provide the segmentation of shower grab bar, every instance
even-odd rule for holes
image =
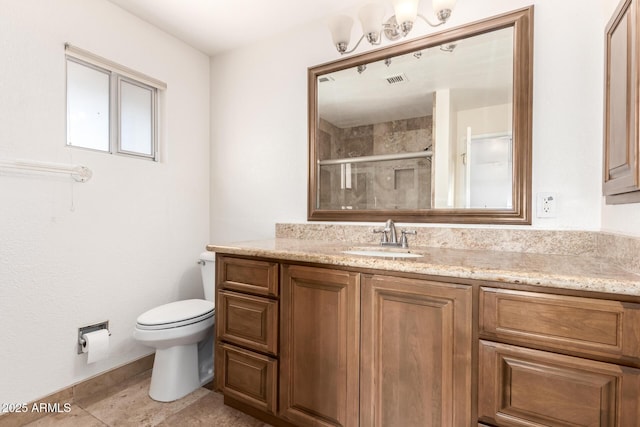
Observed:
[[[92,171],[87,167],[79,165],[70,165],[17,159],[12,161],[8,160],[0,160],[0,169],[13,169],[38,172],[55,173],[69,174],[76,182],[87,182],[92,176]]]

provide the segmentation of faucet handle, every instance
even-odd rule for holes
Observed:
[[[402,248],[408,248],[408,245],[407,234],[416,235],[417,235],[417,231],[413,230],[401,230],[401,244]]]
[[[372,232],[375,233],[382,233],[381,240],[381,244],[383,243],[387,243],[388,241],[388,236],[387,232],[390,231],[386,228],[382,228],[384,229],[373,229]]]

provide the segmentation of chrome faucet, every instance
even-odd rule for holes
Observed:
[[[389,233],[388,237],[388,241],[387,243],[391,246],[396,246],[398,243],[396,229],[393,220],[389,219],[385,222],[384,232]]]
[[[385,246],[408,248],[407,234],[417,234],[416,230],[401,230],[401,237],[399,242],[398,239],[394,221],[388,218],[383,229],[374,229],[373,232],[382,234],[380,245]]]

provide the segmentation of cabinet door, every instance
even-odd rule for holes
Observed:
[[[611,364],[485,341],[481,341],[479,352],[479,417],[481,421],[500,426],[521,427],[544,426],[556,427],[577,426],[619,427],[636,426],[640,416],[640,370]]]
[[[607,197],[607,203],[624,203],[640,201],[640,166],[638,160],[638,90],[637,83],[638,73],[637,21],[637,0],[623,0],[620,4],[606,28],[605,108],[604,153],[604,173],[603,192]]]
[[[472,290],[470,286],[443,283],[431,281],[374,275],[362,277],[361,424],[362,426],[398,426],[409,427],[448,426],[459,427],[471,425],[472,316]]]
[[[359,301],[359,274],[322,268],[283,265],[282,269],[281,296],[280,399],[279,415],[298,426],[358,426]]]

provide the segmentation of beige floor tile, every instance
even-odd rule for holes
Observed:
[[[86,427],[104,427],[105,425],[86,411],[76,405],[72,405],[69,413],[59,413],[46,415],[46,416],[26,425],[30,427],[75,427],[79,426]]]
[[[155,426],[211,392],[203,388],[199,389],[177,401],[165,403],[152,400],[148,395],[150,377],[131,385],[117,393],[84,407],[85,410],[106,424],[112,426]]]
[[[223,395],[213,392],[204,396],[184,409],[165,420],[159,427],[172,427],[177,425],[184,426],[204,426],[227,427],[262,427],[267,425],[260,421],[233,408],[223,405]]]
[[[105,397],[109,391],[119,387],[124,389],[123,384],[129,383],[142,375],[150,376],[154,359],[152,354],[125,365],[84,381],[78,384],[73,387],[73,398],[75,402],[87,401],[89,399],[98,400]]]
[[[148,397],[150,375],[139,375],[109,389],[89,397],[73,404],[69,413],[48,414],[43,417],[28,424],[33,419],[0,417],[0,420],[11,421],[7,423],[0,421],[0,427],[16,427],[20,426],[39,427],[78,427],[160,426],[165,427],[182,426],[249,427],[271,427],[266,424],[224,404],[222,395],[202,387],[179,401],[164,403],[154,401]]]
[[[128,388],[145,381],[149,383],[151,376],[151,370],[149,370],[107,387],[98,390],[91,393],[87,393],[83,396],[74,398],[74,402],[80,407],[85,408],[96,403],[119,393]]]
[[[34,409],[34,405],[47,404],[57,404],[62,406],[73,401],[72,396],[73,395],[71,387],[65,389],[47,396],[35,402],[27,403],[27,412],[11,413],[0,415],[0,427],[21,427],[35,421],[48,415],[47,414]]]

